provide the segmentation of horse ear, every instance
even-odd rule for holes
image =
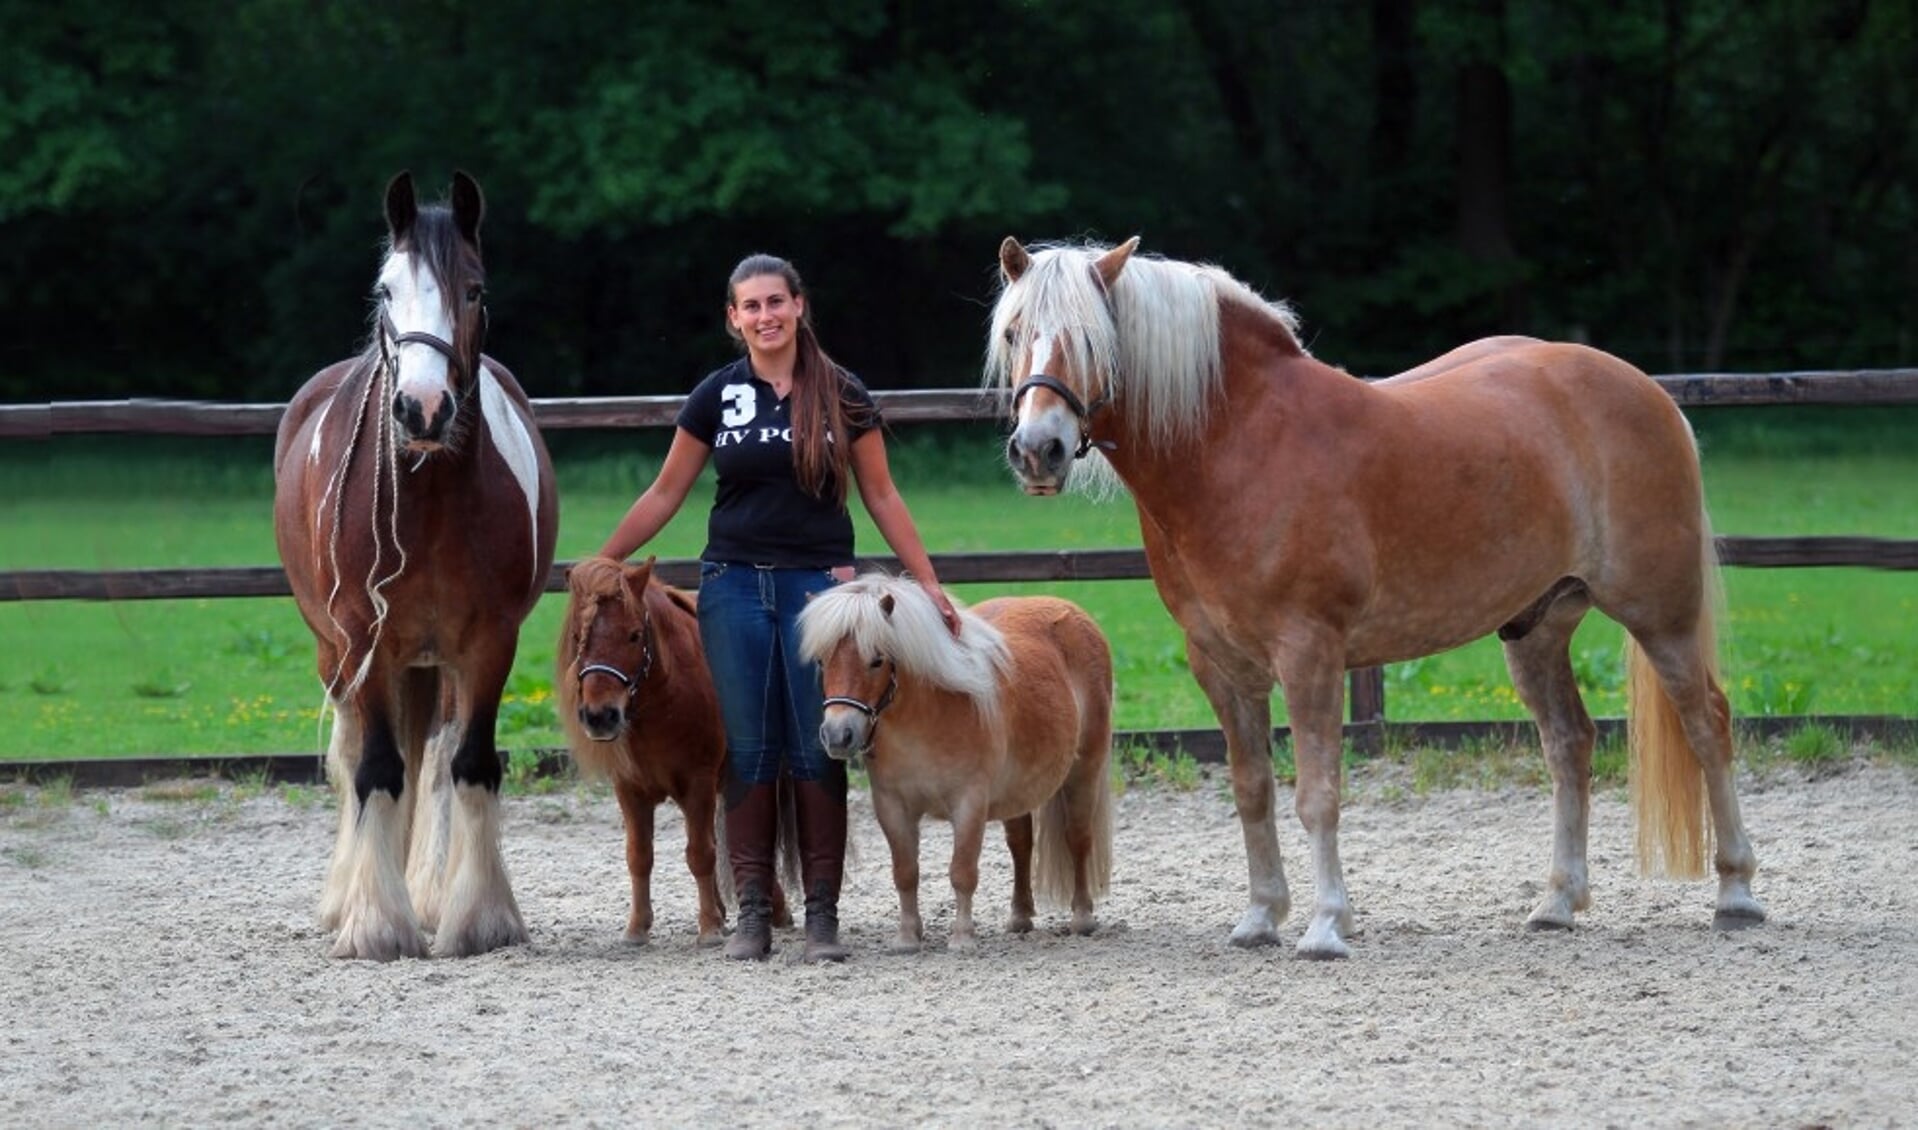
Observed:
[[[883,615],[890,619],[895,607],[895,598],[890,593],[882,595],[879,605]]]
[[[410,170],[402,170],[391,179],[387,187],[385,197],[385,215],[393,243],[398,244],[409,234],[418,214],[415,190]]]
[[[456,170],[453,175],[452,190],[452,202],[454,218],[459,231],[470,242],[477,246],[479,242],[479,231],[484,212],[484,197],[476,180],[464,171]]]
[[[645,591],[650,583],[656,561],[656,555],[650,555],[643,563],[636,565],[628,565],[623,571],[623,582],[634,600],[643,601]]]
[[[1136,235],[1102,255],[1095,263],[1095,269],[1102,286],[1109,291],[1126,263],[1139,246],[1140,238]]]
[[[999,261],[1005,281],[1009,283],[1017,282],[1030,266],[1031,260],[1028,253],[1015,237],[1007,236],[999,248]]]

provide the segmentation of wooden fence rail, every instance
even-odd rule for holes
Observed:
[[[73,434],[128,434],[226,436],[273,434],[284,405],[137,400],[0,405],[0,439],[40,439]],[[0,602],[55,600],[135,600],[289,596],[291,591],[278,565],[202,569],[34,570],[0,572]],[[1654,377],[1683,406],[1811,404],[1863,406],[1918,403],[1918,369],[1737,374],[1679,374]],[[1138,579],[1150,576],[1141,549],[934,554],[933,559],[942,580],[953,583]],[[1918,541],[1857,537],[1727,537],[1717,538],[1722,564],[1747,567],[1859,567],[1918,571]],[[670,427],[683,396],[536,399],[534,410],[541,429]],[[889,422],[995,421],[1005,416],[1004,394],[983,390],[915,390],[874,394]],[[1385,682],[1378,668],[1352,672],[1350,690],[1351,719],[1358,725],[1383,723]],[[697,561],[671,560],[660,564],[660,575],[670,583],[690,587],[697,583]],[[563,591],[566,563],[555,564],[546,591]],[[893,558],[861,558],[865,566],[897,569]]]
[[[38,438],[74,434],[149,434],[216,436],[273,434],[285,405],[276,403],[227,403],[135,399],[129,400],[0,405],[0,438]],[[1862,406],[1918,403],[1918,369],[1675,374],[1654,377],[1683,406],[1809,404]],[[535,415],[543,430],[671,426],[683,396],[535,399]],[[1003,395],[985,390],[946,390],[876,391],[875,397],[890,422],[994,420],[1005,416]]]

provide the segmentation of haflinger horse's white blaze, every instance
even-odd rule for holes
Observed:
[[[1222,724],[1247,856],[1250,904],[1230,937],[1236,945],[1272,944],[1291,905],[1274,825],[1269,696],[1276,682],[1285,694],[1299,764],[1295,806],[1311,843],[1317,899],[1297,950],[1306,957],[1344,957],[1353,924],[1337,847],[1344,670],[1429,655],[1498,632],[1520,697],[1535,718],[1554,785],[1552,867],[1529,924],[1564,929],[1590,901],[1586,851],[1594,729],[1571,674],[1568,643],[1582,616],[1595,607],[1626,627],[1631,709],[1631,785],[1642,871],[1702,877],[1714,839],[1718,922],[1731,927],[1765,918],[1749,887],[1756,865],[1735,795],[1728,705],[1716,675],[1712,595],[1717,576],[1695,445],[1681,413],[1659,386],[1629,364],[1589,347],[1517,337],[1482,339],[1386,381],[1365,382],[1313,359],[1299,341],[1296,316],[1215,267],[1134,255],[1137,246],[1025,248],[1009,237],[999,249],[1004,287],[993,312],[985,381],[1011,390],[1018,410],[1006,457],[1027,492],[1051,495],[1066,485],[1078,455],[1111,468],[1135,500],[1154,584],[1185,635],[1191,668]]]

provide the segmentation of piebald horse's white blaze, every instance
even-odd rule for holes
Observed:
[[[389,256],[379,275],[387,316],[395,335],[423,332],[452,344],[456,330],[438,283],[410,252],[395,252]],[[431,422],[457,404],[451,360],[434,347],[418,340],[401,344],[388,339],[386,346],[395,360],[393,394],[417,403],[424,421]],[[375,332],[387,333],[383,326]]]

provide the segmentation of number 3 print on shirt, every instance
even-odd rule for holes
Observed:
[[[756,391],[750,384],[728,384],[721,389],[720,398],[725,406],[722,416],[722,426],[729,428],[738,428],[750,423],[756,415]]]

